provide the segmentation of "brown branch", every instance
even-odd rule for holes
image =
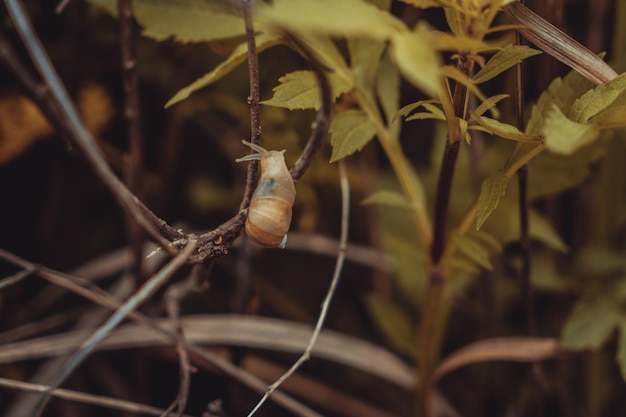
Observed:
[[[452,183],[459,149],[462,138],[455,135],[459,132],[449,131],[445,147],[437,185],[435,203],[434,219],[433,242],[431,248],[431,261],[433,265],[437,265],[441,259],[445,246],[449,201],[452,188]],[[466,118],[466,109],[467,87],[458,81],[455,85],[453,103],[455,116],[459,118]],[[459,56],[458,68],[468,77],[470,73],[472,64],[464,56]]]
[[[176,349],[179,360],[179,370],[180,378],[178,395],[168,410],[170,412],[175,406],[177,410],[175,417],[181,417],[185,410],[188,398],[190,386],[190,374],[196,371],[190,362],[185,340],[184,331],[180,321],[180,302],[188,295],[193,292],[205,289],[208,282],[204,281],[213,266],[213,261],[196,264],[188,278],[181,282],[173,285],[168,288],[165,295],[167,311],[173,325],[176,339]]]
[[[183,266],[194,251],[197,244],[196,240],[190,239],[185,248],[141,287],[102,325],[93,333],[91,337],[82,344],[78,351],[71,356],[65,363],[61,370],[50,384],[51,390],[58,388],[67,378],[71,373],[75,369],[79,366],[102,340],[123,320],[143,302],[151,296],[179,269]],[[40,398],[35,415],[40,416],[50,397],[50,391],[48,391]]]
[[[533,305],[533,295],[531,283],[531,263],[529,225],[528,177],[529,173],[529,167],[527,162],[517,171],[518,183],[518,190],[520,225],[520,239],[519,241],[522,259],[521,276],[522,276],[523,296],[526,312],[526,317],[529,335],[536,335],[534,310]],[[524,106],[523,63],[521,62],[516,65],[515,72],[515,106],[517,126],[520,131],[524,131],[525,122],[524,117]],[[516,32],[516,44],[519,45],[524,42],[519,32]],[[521,0],[521,4],[524,5],[524,0]]]
[[[35,268],[38,275],[50,282],[77,294],[97,304],[114,311],[120,309],[120,304],[101,288],[87,281],[44,267],[36,265],[6,251],[0,248],[0,258],[26,269]],[[232,364],[228,361],[209,351],[197,346],[185,345],[193,360],[216,368],[225,374],[259,393],[265,392],[266,383],[248,372]],[[272,397],[274,401],[297,415],[308,416],[319,416],[307,407],[281,392],[275,392]],[[172,332],[158,324],[153,320],[142,314],[131,310],[128,317],[155,330],[172,342],[176,343],[176,337]]]
[[[157,416],[162,415],[164,410],[147,405],[129,401],[64,389],[56,389],[51,391],[51,395],[56,397],[87,404],[91,404],[116,410]],[[51,389],[49,386],[14,380],[4,378],[0,378],[0,386],[7,388],[11,388],[36,393],[44,393]],[[181,417],[191,417],[193,416],[185,415]]]
[[[124,115],[127,123],[128,131],[130,161],[125,171],[128,188],[139,200],[143,200],[144,194],[141,180],[143,171],[143,140],[141,132],[140,114],[138,92],[138,82],[136,70],[136,63],[133,33],[133,19],[132,0],[118,0],[118,12],[120,24],[120,34],[122,63],[122,74],[125,98]],[[134,258],[134,263],[133,267],[137,284],[143,281],[143,273],[142,268],[143,260],[142,247],[143,233],[139,225],[132,221],[132,217],[128,218],[128,234]]]
[[[248,97],[248,103],[250,106],[251,137],[250,142],[254,144],[259,144],[261,137],[260,102],[260,87],[258,63],[258,58],[251,6],[251,0],[242,0],[242,9],[245,25],[247,45],[249,75],[250,93]],[[240,206],[240,211],[247,209],[250,203],[251,198],[257,183],[259,162],[254,160],[248,165],[244,192]]]

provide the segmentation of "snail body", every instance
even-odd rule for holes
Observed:
[[[251,199],[248,215],[245,225],[246,232],[252,241],[266,247],[275,247],[284,248],[292,216],[292,209],[295,199],[295,186],[284,159],[284,151],[268,151],[258,145],[243,140],[243,143],[258,152],[235,160],[239,162],[255,160],[260,160],[261,174],[256,188]]]

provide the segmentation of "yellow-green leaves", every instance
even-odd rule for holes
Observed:
[[[365,199],[360,203],[365,205],[370,204],[383,204],[388,206],[406,209],[410,209],[411,207],[407,200],[405,196],[399,193],[393,191],[387,190],[381,190],[374,193]]]
[[[422,100],[405,106],[396,113],[394,120],[400,117],[405,117],[407,121],[413,120],[430,119],[440,120],[445,121],[445,116],[442,109],[436,105],[440,101],[436,99],[430,99],[428,100]],[[423,107],[425,111],[416,112],[408,116],[411,112],[421,107]]]
[[[451,236],[457,247],[459,252],[480,267],[489,270],[493,270],[493,266],[490,257],[496,253],[501,252],[502,248],[501,244],[492,236],[483,232],[476,232],[461,236]]]
[[[347,110],[336,115],[331,124],[329,131],[331,135],[331,143],[333,147],[331,162],[334,162],[362,149],[373,137],[377,133],[377,128],[371,121],[365,112],[358,110]]]
[[[587,124],[577,123],[567,118],[556,105],[553,105],[545,122],[544,131],[545,143],[548,149],[556,153],[568,155],[571,154],[582,147],[590,143],[598,137],[600,132],[598,128],[592,124]]]
[[[573,269],[590,283],[583,297],[579,300],[565,324],[561,338],[561,344],[567,348],[574,348],[599,349],[616,330],[620,333],[618,346],[626,344],[626,313],[624,309],[626,302],[626,263],[624,253],[596,246],[592,249],[582,250]],[[622,376],[626,381],[626,348],[620,347],[617,352],[616,359],[621,369]]]
[[[481,188],[476,215],[476,230],[479,230],[489,216],[496,208],[500,200],[505,194],[508,178],[502,169],[486,179],[481,186]]]
[[[321,107],[320,96],[320,91],[315,74],[311,71],[296,71],[287,74],[279,79],[280,84],[272,90],[275,92],[272,98],[261,102],[262,104],[291,109],[313,109],[317,110]],[[352,85],[340,77],[333,73],[327,75],[335,98],[351,89]]]
[[[608,83],[594,88],[588,81],[583,81],[580,75],[571,73],[562,80],[558,79],[553,82],[534,107],[527,128],[527,132],[544,134],[546,147],[556,153],[569,155],[597,139],[601,128],[626,125],[626,120],[622,116],[626,115],[626,74],[621,75]]]
[[[206,87],[229,73],[240,64],[247,59],[247,43],[244,42],[236,47],[228,58],[217,66],[215,69],[201,77],[189,85],[180,90],[166,103],[165,107],[168,107],[176,103],[185,99],[194,92]],[[282,40],[280,36],[270,33],[258,35],[256,41],[257,51],[260,52],[280,43]]]
[[[430,96],[436,96],[439,85],[440,58],[430,41],[430,34],[426,25],[419,22],[414,31],[404,31],[396,34],[392,40],[391,52],[393,58],[404,77],[415,86],[421,89]]]
[[[542,52],[526,46],[516,46],[509,46],[498,52],[486,63],[484,67],[475,74],[472,78],[475,84],[479,84],[487,81],[493,78],[527,58],[541,53]]]
[[[541,136],[534,134],[529,134],[522,132],[516,127],[485,116],[482,116],[476,119],[480,125],[484,127],[487,132],[507,139],[518,141],[532,141],[541,142]]]
[[[158,40],[164,40],[171,37],[180,42],[197,42],[236,37],[246,34],[242,18],[235,13],[232,8],[220,2],[210,2],[206,1],[200,2],[192,0],[133,0],[133,13],[138,22],[143,28],[143,35]],[[88,0],[93,4],[101,7],[113,15],[117,16],[117,0]]]
[[[404,28],[404,24],[390,14],[376,7],[361,0],[273,0],[271,5],[259,7],[257,11],[259,21],[297,32],[303,32],[322,33],[337,36],[350,36],[365,37],[385,40],[390,38],[395,33]]]
[[[588,91],[574,102],[568,115],[573,120],[579,122],[590,122],[601,127],[626,126],[626,107],[626,73],[617,77],[613,80],[605,84]]]

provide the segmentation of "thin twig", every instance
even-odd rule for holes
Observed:
[[[123,320],[143,302],[156,292],[179,268],[183,266],[196,248],[197,244],[196,240],[191,239],[182,251],[149,280],[134,294],[87,340],[82,345],[79,349],[66,363],[50,385],[52,390],[59,387],[67,378],[73,370],[81,364],[97,345],[101,341]],[[50,395],[49,390],[40,398],[35,415],[40,416],[49,399]]]
[[[251,135],[250,142],[254,144],[259,144],[261,137],[260,102],[260,87],[258,63],[258,55],[256,45],[251,6],[251,0],[242,0],[242,10],[245,26],[247,45],[248,63],[250,91],[248,98],[248,103],[250,107],[250,111]],[[240,206],[240,211],[244,210],[248,207],[257,182],[258,174],[258,160],[252,160],[247,169],[246,182],[243,197]]]
[[[176,338],[176,349],[179,360],[179,372],[180,376],[179,389],[177,397],[164,415],[167,416],[176,405],[177,409],[176,417],[180,417],[184,412],[187,403],[190,386],[190,374],[196,370],[190,363],[189,357],[185,341],[184,331],[180,321],[180,302],[188,295],[193,292],[206,288],[205,279],[208,275],[213,265],[213,260],[206,263],[196,264],[188,278],[181,282],[170,286],[166,292],[165,296],[168,315],[173,325]]]
[[[317,322],[308,344],[304,352],[288,371],[281,376],[278,380],[268,387],[266,392],[247,417],[252,417],[281,384],[297,371],[302,364],[310,359],[311,353],[322,329],[331,303],[340,279],[346,254],[348,235],[349,211],[349,198],[350,190],[345,159],[339,160],[339,166],[342,201],[342,208],[340,240],[339,250],[332,279],[321,309]]]
[[[13,285],[17,283],[31,275],[37,270],[33,268],[28,268],[20,271],[11,276],[0,280],[0,289]]]
[[[55,9],[55,13],[60,14],[62,13],[69,4],[71,0],[61,0]]]
[[[121,307],[119,303],[99,287],[87,281],[44,267],[38,267],[34,264],[4,250],[0,248],[0,257],[16,265],[26,268],[37,268],[38,275],[54,284],[73,292],[99,305],[115,311]],[[216,368],[228,376],[238,381],[261,394],[266,391],[267,386],[264,381],[213,353],[203,348],[191,345],[187,345],[186,347],[195,360]],[[319,417],[319,415],[307,407],[282,392],[276,392],[272,397],[273,401],[297,415],[312,417]],[[156,324],[153,320],[138,312],[131,311],[128,316],[135,321],[157,331],[175,344],[176,338],[169,329]]]
[[[96,405],[122,411],[158,416],[162,414],[163,410],[158,408],[125,400],[117,399],[70,390],[64,389],[51,389],[50,386],[8,379],[0,377],[0,386],[10,388],[38,393],[50,392],[52,396],[82,403]],[[193,416],[185,415],[181,417],[191,417]]]
[[[118,0],[118,9],[120,32],[122,75],[125,99],[124,115],[127,122],[130,160],[125,170],[127,187],[139,200],[143,200],[144,194],[141,180],[143,172],[143,140],[141,132],[141,123],[138,92],[138,82],[136,70],[136,62],[133,33],[133,17],[132,0]],[[143,282],[143,260],[142,247],[143,233],[141,227],[129,216],[127,226],[134,259],[133,268],[137,283]]]

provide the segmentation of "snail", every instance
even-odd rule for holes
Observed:
[[[291,223],[292,209],[295,199],[295,185],[284,159],[284,151],[268,151],[260,146],[243,140],[243,143],[258,152],[235,160],[238,162],[260,160],[261,174],[256,188],[251,199],[248,215],[245,225],[246,232],[252,241],[266,247],[272,247],[284,248],[287,238],[287,232]]]

